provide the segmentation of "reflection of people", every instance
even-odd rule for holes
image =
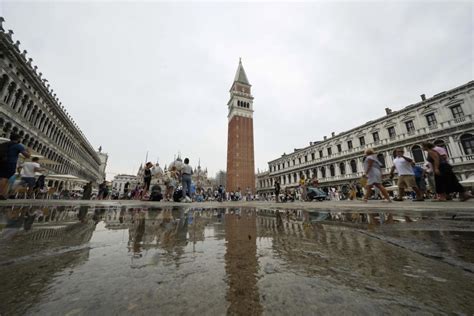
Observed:
[[[0,148],[4,154],[4,156],[0,157],[0,200],[4,200],[7,199],[8,187],[8,179],[15,174],[18,158],[19,154],[22,154],[24,157],[29,158],[30,154],[28,150],[20,143],[20,136],[16,134],[11,134],[10,141],[2,144],[0,144]]]
[[[85,222],[86,218],[89,208],[89,206],[80,206],[79,211],[77,215],[79,221],[81,222]]]

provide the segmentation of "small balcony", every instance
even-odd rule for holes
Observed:
[[[466,116],[462,116],[460,117],[454,118],[454,122],[457,123],[461,123],[465,121],[466,121]]]

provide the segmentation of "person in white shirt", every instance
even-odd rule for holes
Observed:
[[[22,177],[21,176],[22,183],[26,184],[30,191],[34,186],[36,181],[35,178],[35,173],[45,171],[45,169],[41,168],[38,157],[33,157],[31,162],[26,162],[21,165]]]
[[[423,196],[416,184],[413,168],[414,163],[413,160],[403,155],[404,153],[403,149],[399,148],[395,150],[396,157],[393,161],[394,165],[391,170],[390,175],[391,180],[394,176],[394,172],[396,169],[399,177],[397,185],[399,189],[399,197],[395,201],[402,201],[405,194],[405,188],[411,187],[415,191],[416,195],[416,201],[424,201]]]

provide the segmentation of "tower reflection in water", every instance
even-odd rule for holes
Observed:
[[[257,235],[257,220],[256,212],[250,211],[241,211],[241,209],[225,213],[225,233],[226,243],[225,268],[227,275],[228,288],[226,298],[230,305],[228,310],[228,314],[251,315],[259,314],[262,312],[257,283],[258,264],[256,239]]]

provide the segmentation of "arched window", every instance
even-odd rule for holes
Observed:
[[[334,177],[335,175],[335,170],[334,165],[331,164],[329,168],[330,168],[330,173],[331,177]]]
[[[7,93],[4,98],[5,103],[9,104],[8,103],[12,100],[11,99],[14,93],[16,88],[16,84],[13,82],[9,85]]]
[[[8,77],[5,73],[0,80],[0,93],[2,92],[8,82]]]
[[[241,102],[242,101],[238,100],[237,104],[240,108],[241,104]]]
[[[416,145],[414,146],[413,146],[411,150],[413,158],[416,163],[424,162],[424,157],[423,152],[420,146]]]
[[[297,183],[297,175],[295,172],[293,176],[294,178],[294,183]]]
[[[342,162],[339,164],[340,174],[343,175],[345,174],[345,164],[346,163]]]
[[[378,161],[381,163],[381,168],[385,168],[386,167],[384,154],[380,153],[377,156]]]
[[[16,110],[17,105],[18,105],[21,98],[23,94],[23,91],[20,89],[18,89],[14,96],[12,103],[12,106],[13,110]]]
[[[435,142],[434,140],[434,145],[440,147],[446,148],[445,142],[442,140],[436,140]]]
[[[465,134],[461,136],[460,139],[464,152],[466,155],[470,155],[474,153],[474,136],[471,134]]]
[[[326,172],[325,167],[321,167],[320,171],[321,169],[321,174],[322,178],[325,178],[326,176]]]
[[[449,153],[448,149],[444,141],[445,140],[436,140],[434,143],[435,146],[441,147],[445,149],[447,153],[448,152]]]
[[[351,160],[350,163],[352,173],[357,173],[357,164],[355,160]]]

